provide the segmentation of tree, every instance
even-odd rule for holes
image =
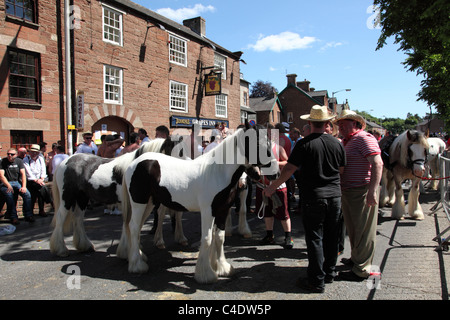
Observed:
[[[270,82],[264,82],[261,80],[259,80],[252,84],[250,92],[250,98],[265,97],[271,96],[275,92],[277,92],[276,88],[274,88]]]
[[[446,0],[373,0],[380,13],[379,22],[382,28],[380,37],[378,41],[377,50],[381,49],[386,43],[387,38],[394,36],[396,44],[400,45],[399,50],[405,51],[407,58],[403,63],[408,70],[424,77],[421,83],[421,89],[418,94],[419,100],[427,102],[429,106],[435,107],[441,118],[445,120],[449,129],[450,125],[450,79],[450,1]]]

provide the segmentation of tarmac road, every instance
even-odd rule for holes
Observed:
[[[236,270],[231,277],[221,278],[217,283],[206,285],[198,284],[193,278],[200,237],[200,214],[187,212],[183,216],[183,227],[190,244],[186,247],[174,243],[169,217],[165,218],[164,229],[165,249],[157,249],[153,243],[153,236],[149,232],[153,223],[152,215],[144,226],[141,237],[142,249],[147,254],[150,270],[144,275],[128,274],[127,262],[116,257],[115,253],[121,233],[122,221],[121,216],[105,216],[101,206],[87,212],[85,222],[88,235],[95,246],[96,252],[79,253],[74,250],[71,236],[65,239],[71,255],[63,258],[53,256],[49,251],[50,225],[52,215],[45,218],[36,216],[37,220],[33,225],[22,221],[13,234],[0,237],[0,300],[186,300],[179,305],[185,306],[187,301],[217,300],[223,303],[249,300],[270,303],[292,300],[448,300],[449,253],[445,251],[436,251],[437,243],[431,239],[450,224],[441,209],[435,215],[427,216],[424,221],[408,220],[397,221],[389,218],[390,209],[381,209],[378,224],[377,248],[374,264],[380,267],[383,276],[377,283],[365,281],[359,283],[336,281],[326,286],[324,294],[309,294],[294,285],[299,276],[306,276],[307,256],[300,214],[292,214],[292,229],[295,245],[292,250],[286,250],[281,245],[261,246],[259,242],[265,234],[263,221],[258,219],[255,214],[247,216],[254,236],[246,240],[236,233],[226,239],[225,246],[226,257]],[[427,214],[438,199],[438,192],[429,192],[421,195],[421,203]],[[284,236],[279,222],[275,222],[275,233],[280,244]],[[349,257],[350,251],[348,242],[343,257]],[[346,269],[339,261],[338,270]],[[237,215],[232,218],[237,224]],[[0,221],[0,226],[7,221]]]

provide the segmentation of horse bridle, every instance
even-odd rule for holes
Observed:
[[[425,150],[425,159],[418,159],[412,160],[411,157],[412,153],[411,148],[411,143],[408,147],[408,152],[407,167],[413,171],[413,166],[416,164],[422,166],[426,164],[428,160],[428,153],[426,147]],[[413,173],[414,175],[414,172]]]

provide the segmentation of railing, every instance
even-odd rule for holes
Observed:
[[[440,171],[440,200],[431,208],[432,212],[428,215],[432,215],[442,207],[446,215],[449,222],[450,222],[450,188],[449,181],[448,177],[450,176],[450,159],[447,158],[441,155],[438,155],[438,160]],[[445,234],[450,230],[450,226],[443,231],[438,234],[433,240],[438,242],[440,244],[436,250],[448,250],[450,235],[445,237]]]

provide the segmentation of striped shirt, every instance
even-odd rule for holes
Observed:
[[[369,156],[380,154],[382,154],[376,139],[371,134],[361,130],[348,137],[350,139],[344,139],[343,142],[346,153],[347,160],[347,164],[344,169],[344,172],[341,178],[341,183],[342,189],[345,189],[363,186],[370,183],[371,173],[371,165],[367,158]]]

